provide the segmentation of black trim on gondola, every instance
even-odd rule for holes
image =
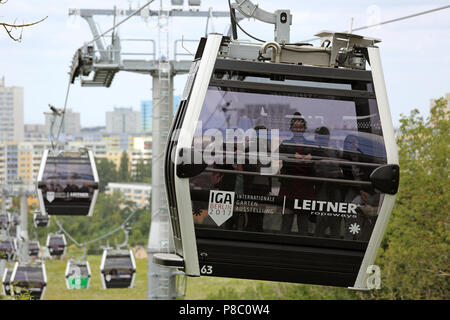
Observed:
[[[307,86],[282,85],[278,84],[254,82],[234,80],[220,80],[214,79],[210,81],[210,86],[216,86],[228,88],[247,89],[253,89],[252,93],[254,90],[283,92],[304,94],[323,95],[345,97],[362,98],[375,99],[375,93],[361,90],[348,90],[338,89],[322,88]]]
[[[298,79],[308,81],[333,82],[340,83],[373,82],[371,71],[346,69],[326,67],[318,67],[298,65],[277,63],[263,63],[250,61],[225,59],[218,58],[215,64],[215,68],[214,72],[219,71],[235,71],[239,73],[250,75],[261,75],[268,77],[271,75],[280,75],[285,76],[286,79]]]

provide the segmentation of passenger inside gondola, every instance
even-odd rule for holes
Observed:
[[[245,149],[246,159],[246,163],[242,165],[237,164],[239,172],[240,171],[261,173],[261,168],[270,166],[270,163],[264,164],[262,161],[262,153],[267,153],[271,151],[267,140],[267,127],[259,125],[254,128],[256,135]],[[271,177],[259,174],[257,175],[246,175],[238,175],[242,180],[242,185],[240,195],[252,195],[260,197],[269,195],[272,188]],[[243,229],[246,231],[261,232],[263,231],[263,226],[265,205],[249,206],[242,206],[245,217],[245,224]],[[257,157],[255,160],[255,156],[254,152],[256,152]]]
[[[338,165],[334,162],[326,161],[330,159],[335,159],[339,157],[337,150],[329,148],[330,142],[330,131],[327,127],[323,126],[315,129],[315,137],[314,144],[319,147],[315,152],[313,156],[317,159],[314,164],[315,177],[331,178],[338,179],[342,178],[342,171]],[[322,216],[321,215],[316,217],[315,236],[322,237],[327,236],[333,238],[339,238],[341,229],[341,217],[331,216],[326,215]],[[331,182],[325,181],[321,181],[314,184],[315,195],[315,199],[321,201],[339,202],[342,198],[341,187]],[[329,233],[325,232],[329,229]]]
[[[307,123],[300,112],[295,112],[290,121],[290,130],[293,135],[289,140],[283,141],[279,148],[280,158],[283,159],[283,164],[279,174],[285,175],[304,176],[310,176],[314,173],[312,165],[309,161],[312,157],[311,153],[307,153],[302,149],[311,143],[305,139],[304,134],[307,128]],[[294,209],[294,203],[295,199],[314,199],[314,185],[311,181],[288,178],[280,178],[280,187],[279,196],[286,199],[286,207],[282,217],[281,233],[291,233],[295,215],[297,218],[297,227],[300,235],[307,235],[309,228],[309,212],[299,209]]]

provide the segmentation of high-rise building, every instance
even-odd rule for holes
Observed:
[[[25,141],[40,141],[45,140],[48,138],[48,134],[46,133],[46,129],[45,124],[25,124],[24,127],[24,137]]]
[[[144,100],[146,101],[141,101],[141,123],[143,132],[151,132],[152,130],[152,101],[150,100]]]
[[[142,101],[141,102],[141,123],[143,132],[151,132],[152,130],[152,100],[144,100]],[[179,104],[181,100],[181,96],[174,96],[173,99],[173,113],[175,114]]]
[[[114,111],[106,112],[106,133],[137,133],[141,132],[141,114],[139,111],[135,111],[131,108],[116,108],[115,106]]]
[[[0,142],[14,141],[19,142],[23,141],[24,137],[24,89],[21,87],[6,87],[4,76],[0,80]]]
[[[74,112],[69,107],[65,112],[64,117],[60,116],[55,117],[51,114],[47,113],[45,115],[45,131],[50,137],[51,132],[49,131],[53,130],[53,136],[57,137],[59,128],[61,124],[63,118],[63,124],[61,128],[61,134],[68,135],[79,133],[81,131],[80,112]]]

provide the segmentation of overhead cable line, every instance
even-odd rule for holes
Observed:
[[[103,239],[108,237],[113,234],[121,230],[136,212],[137,211],[133,211],[123,222],[123,223],[116,228],[94,239],[84,242],[81,243],[77,241],[65,230],[60,222],[55,217],[55,221],[58,226],[63,233],[72,241],[79,247],[85,247],[90,244],[93,243],[97,242]]]
[[[352,32],[366,29],[391,23],[407,19],[412,18],[430,13],[450,8],[450,5],[445,5],[447,6],[440,7],[433,9],[425,11],[420,12],[413,14],[385,21],[365,26],[352,29]],[[305,42],[314,41],[319,39],[321,38],[317,37],[315,38],[310,39],[306,40],[301,41]],[[348,33],[348,29],[347,31],[344,31],[344,33]]]

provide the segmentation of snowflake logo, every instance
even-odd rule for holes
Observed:
[[[354,235],[358,233],[359,233],[360,229],[360,226],[358,224],[354,223],[350,225],[349,229],[350,233],[352,233]]]

